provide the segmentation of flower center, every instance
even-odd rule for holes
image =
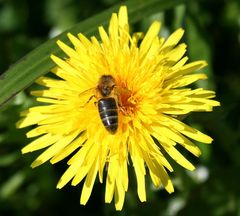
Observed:
[[[131,115],[135,113],[137,109],[137,99],[131,91],[126,88],[122,88],[119,95],[119,108],[123,115]]]

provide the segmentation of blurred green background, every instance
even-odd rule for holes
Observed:
[[[29,91],[36,86],[30,87],[16,96],[11,102],[0,110],[0,216],[57,215],[126,215],[130,216],[151,214],[152,215],[167,216],[182,215],[186,216],[199,215],[221,216],[226,215],[240,215],[240,177],[238,173],[240,169],[240,73],[240,20],[239,1],[230,0],[192,1],[146,17],[132,26],[132,31],[145,31],[154,19],[160,20],[163,25],[161,33],[165,38],[178,27],[183,27],[185,31],[184,41],[188,44],[188,55],[191,60],[206,59],[210,65],[204,70],[209,76],[208,80],[196,85],[215,90],[217,94],[217,98],[223,106],[217,108],[211,113],[195,113],[187,117],[184,121],[208,134],[214,138],[214,142],[211,146],[198,143],[204,154],[198,159],[180,149],[197,167],[196,171],[188,172],[171,161],[175,170],[171,176],[175,186],[175,193],[169,195],[166,191],[154,189],[147,176],[147,203],[140,203],[137,197],[135,176],[130,172],[130,185],[122,212],[116,212],[113,204],[104,204],[104,197],[105,185],[96,182],[90,199],[86,206],[79,206],[79,198],[81,191],[81,184],[76,187],[68,185],[60,190],[55,189],[56,183],[66,168],[66,160],[53,166],[47,163],[35,169],[30,169],[30,164],[39,153],[34,153],[22,156],[20,151],[30,140],[26,140],[25,133],[28,129],[17,130],[14,125],[19,118],[19,112],[34,104],[34,98],[29,95]],[[75,24],[122,1],[112,0],[94,0],[90,1],[78,0],[43,0],[39,1],[27,0],[0,0],[0,73],[2,73],[26,54],[49,39]]]

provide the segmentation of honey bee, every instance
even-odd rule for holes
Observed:
[[[104,75],[100,77],[97,88],[96,89],[100,96],[97,102],[98,110],[100,118],[106,130],[112,134],[116,134],[118,127],[118,107],[115,89],[116,87],[116,83],[114,78],[110,75]]]
[[[83,96],[90,91],[91,91],[95,92],[82,107],[83,108],[87,104],[94,98],[98,99],[97,100],[94,105],[97,105],[98,109],[99,116],[103,125],[108,132],[112,134],[116,134],[118,127],[118,109],[122,110],[123,111],[121,107],[122,106],[120,101],[118,100],[120,95],[120,87],[116,85],[116,82],[112,75],[102,75],[99,79],[97,86],[98,87],[88,89],[84,91],[79,94],[79,98]]]

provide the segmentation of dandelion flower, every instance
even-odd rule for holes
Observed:
[[[136,175],[138,196],[141,202],[146,202],[145,176],[148,172],[154,186],[158,187],[162,186],[171,194],[174,190],[173,185],[168,175],[173,169],[165,157],[164,151],[179,164],[190,171],[195,167],[177,150],[176,145],[180,145],[197,157],[201,154],[200,150],[191,140],[207,143],[211,143],[212,139],[208,136],[180,121],[177,117],[192,112],[212,111],[213,106],[220,106],[217,101],[212,100],[215,96],[215,92],[199,88],[193,89],[187,86],[198,80],[202,80],[207,78],[205,74],[193,72],[207,66],[206,61],[198,61],[187,63],[188,58],[183,56],[187,46],[183,43],[178,44],[184,32],[181,28],[177,30],[166,39],[159,37],[160,22],[154,21],[143,38],[143,33],[130,34],[128,21],[127,8],[123,5],[117,14],[113,12],[109,25],[108,32],[101,26],[99,27],[100,41],[95,37],[87,38],[81,33],[75,36],[69,33],[68,37],[74,47],[72,48],[60,41],[56,43],[68,55],[64,60],[52,54],[51,59],[56,63],[56,67],[50,71],[60,78],[41,77],[35,82],[47,88],[43,90],[34,91],[31,93],[37,97],[37,101],[47,104],[33,107],[22,113],[23,118],[17,123],[19,128],[34,125],[38,125],[26,134],[28,138],[36,137],[36,139],[22,149],[22,154],[46,148],[41,155],[32,163],[31,167],[36,167],[49,160],[52,165],[71,155],[67,163],[69,167],[58,182],[57,188],[62,188],[69,182],[75,186],[84,180],[80,201],[84,206],[90,197],[96,177],[102,183],[106,183],[105,202],[110,203],[114,196],[116,210],[122,210],[125,194],[128,189],[128,168],[133,167]],[[117,90],[111,98],[116,102],[115,123],[115,132],[107,128],[99,114],[98,102],[103,95],[99,94],[99,79],[104,76],[113,77],[114,83],[110,91]],[[110,117],[108,124],[112,125]],[[103,176],[106,171],[106,180]]]

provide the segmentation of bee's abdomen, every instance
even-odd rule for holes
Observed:
[[[108,97],[110,98],[103,98],[98,101],[98,109],[100,116],[102,122],[104,126],[109,132],[113,134],[116,133],[118,126],[118,114],[116,101],[114,98]]]

